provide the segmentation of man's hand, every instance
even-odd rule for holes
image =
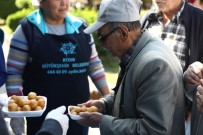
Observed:
[[[203,64],[199,62],[194,62],[193,65],[192,63],[184,73],[184,79],[187,83],[194,84],[198,84],[200,83],[200,79],[203,79]]]
[[[99,127],[99,124],[103,115],[103,114],[96,112],[90,112],[92,113],[86,112],[82,112],[78,114],[83,118],[77,121],[77,122],[82,125],[84,126],[95,127]]]

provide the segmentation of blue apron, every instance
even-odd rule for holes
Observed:
[[[28,21],[24,19],[25,23],[21,22],[22,27],[28,41],[29,45],[29,52],[30,58],[24,72],[23,77],[24,82],[23,85],[23,92],[25,96],[31,91],[35,92],[39,95],[47,96],[47,108],[41,117],[27,118],[28,135],[32,135],[36,133],[40,128],[42,124],[47,113],[48,112],[62,105],[68,106],[69,105],[76,105],[83,102],[89,100],[89,93],[88,72],[89,62],[91,54],[91,46],[88,44],[90,36],[83,33],[84,26],[81,26],[79,30],[81,32],[78,34],[76,33],[63,35],[59,36],[50,34],[42,34],[37,27],[36,27]],[[70,123],[69,128],[67,135],[88,135],[88,128],[80,125],[70,119]]]

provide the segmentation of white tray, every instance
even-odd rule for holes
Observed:
[[[68,107],[68,113],[72,120],[80,120],[82,117],[79,115],[77,115],[71,114],[70,109],[70,107],[76,107],[71,105],[69,106]]]
[[[41,97],[43,97],[45,101],[45,105],[43,109],[44,110],[36,111],[20,111],[12,112],[8,111],[8,107],[6,106],[3,107],[2,111],[8,115],[8,117],[37,117],[41,116],[46,109],[47,103],[47,98],[43,96]],[[27,98],[27,96],[22,96],[23,98]],[[9,97],[7,101],[8,102],[9,101],[11,97]]]

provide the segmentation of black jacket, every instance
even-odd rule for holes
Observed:
[[[53,119],[48,119],[44,121],[41,128],[35,135],[62,135],[63,131],[61,126],[58,121],[57,121]]]
[[[0,105],[0,135],[9,135],[8,129],[5,121],[3,117],[2,111],[2,107]]]

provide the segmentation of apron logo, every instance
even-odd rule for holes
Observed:
[[[60,52],[61,50],[64,54],[65,56],[66,54],[66,58],[68,54],[76,54],[75,50],[77,45],[75,44],[74,46],[74,44],[70,42],[68,43],[62,43],[62,47],[60,48]]]

